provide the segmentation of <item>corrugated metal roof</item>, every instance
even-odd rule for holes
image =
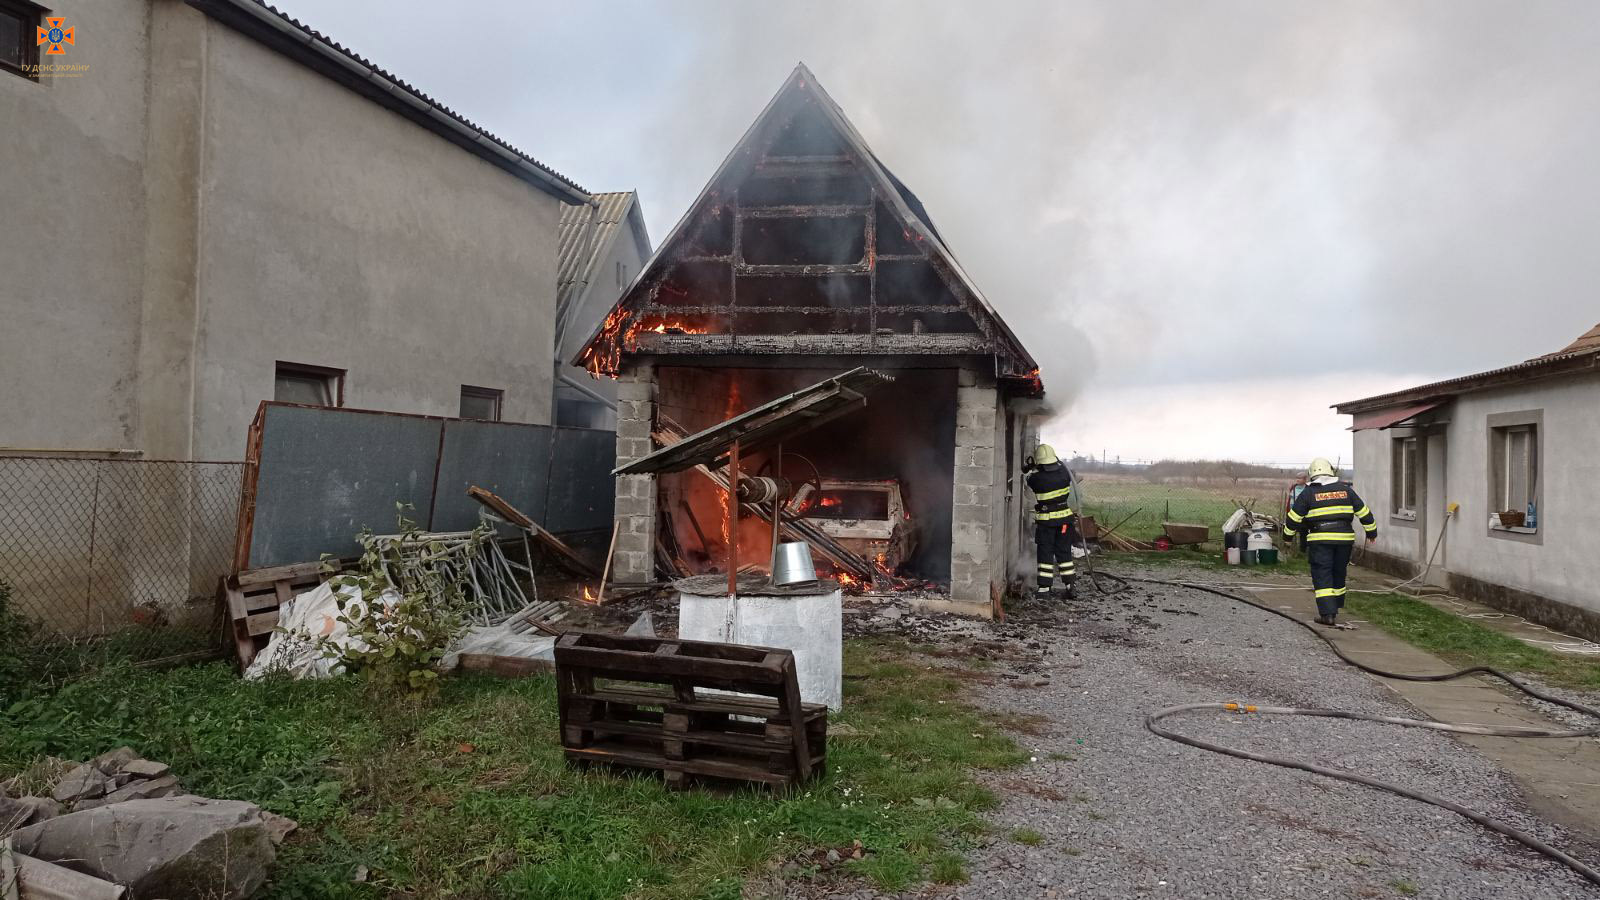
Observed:
[[[307,39],[334,51],[388,84],[392,93],[397,90],[434,109],[475,133],[481,141],[494,144],[548,175],[577,194],[588,194],[586,190],[560,173],[432,98],[420,90],[327,36],[306,25],[263,0],[188,0],[189,4],[211,15],[216,15],[221,7],[242,5],[256,8],[278,18],[303,34]]]
[[[570,301],[576,300],[593,277],[593,270],[617,230],[625,223],[634,199],[634,191],[599,193],[591,195],[598,205],[563,205],[559,226],[558,251],[558,310],[566,309]]]
[[[1443,398],[1501,385],[1511,376],[1527,379],[1593,370],[1600,361],[1600,342],[1587,342],[1582,337],[1572,345],[1580,347],[1576,352],[1569,349],[1504,367],[1375,396],[1335,404],[1331,407],[1343,414],[1354,414],[1368,410],[1426,399]]]

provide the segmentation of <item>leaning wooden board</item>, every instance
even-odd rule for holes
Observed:
[[[802,784],[826,768],[826,707],[800,702],[793,655],[789,650],[704,642],[570,632],[558,639],[555,649],[562,744],[568,761],[582,766],[596,762],[662,771],[669,786],[682,786],[688,776],[716,777],[783,786]]]

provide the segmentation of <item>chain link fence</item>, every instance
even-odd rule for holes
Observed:
[[[220,614],[214,598],[219,578],[231,570],[243,464],[29,457],[0,457],[0,581],[9,586],[8,618],[13,628],[26,629],[30,656],[53,672],[80,670],[115,660],[147,662],[217,650],[220,646]]]

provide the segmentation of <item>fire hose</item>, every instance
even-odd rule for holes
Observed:
[[[1161,720],[1181,713],[1210,710],[1248,714],[1308,716],[1366,721],[1465,734],[1531,738],[1581,738],[1600,734],[1600,725],[1582,729],[1560,731],[1521,727],[1492,727],[1364,714],[1332,709],[1258,706],[1216,702],[1185,704],[1159,710],[1146,716],[1144,726],[1158,737],[1220,754],[1308,772],[1375,788],[1448,810],[1565,865],[1590,882],[1600,886],[1600,871],[1530,834],[1438,796],[1365,775],[1293,759],[1250,752],[1179,734],[1160,725]],[[1530,696],[1600,720],[1600,710],[1557,697],[1537,689],[1497,669],[1486,666],[1475,666],[1448,673],[1421,675],[1384,671],[1351,658],[1328,636],[1294,615],[1236,595],[1201,584],[1109,575],[1117,580],[1165,585],[1208,592],[1284,618],[1318,636],[1344,663],[1378,677],[1415,682],[1445,682],[1476,674],[1491,675]]]

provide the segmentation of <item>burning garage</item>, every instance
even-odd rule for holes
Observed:
[[[616,464],[622,469],[659,448],[862,366],[881,376],[862,410],[830,419],[737,461],[738,474],[774,477],[792,486],[782,514],[822,542],[871,563],[864,573],[823,553],[821,563],[847,584],[864,580],[935,587],[960,611],[987,616],[1003,589],[1032,575],[1031,500],[1023,484],[1022,460],[1037,438],[1033,417],[1043,393],[1036,363],[960,267],[916,196],[885,167],[807,69],[799,65],[753,124],[580,353],[576,363],[620,382]],[[772,530],[760,517],[729,516],[723,493],[729,458],[695,468],[617,477],[614,579],[621,583],[650,582],[660,569],[699,574],[768,564]]]

